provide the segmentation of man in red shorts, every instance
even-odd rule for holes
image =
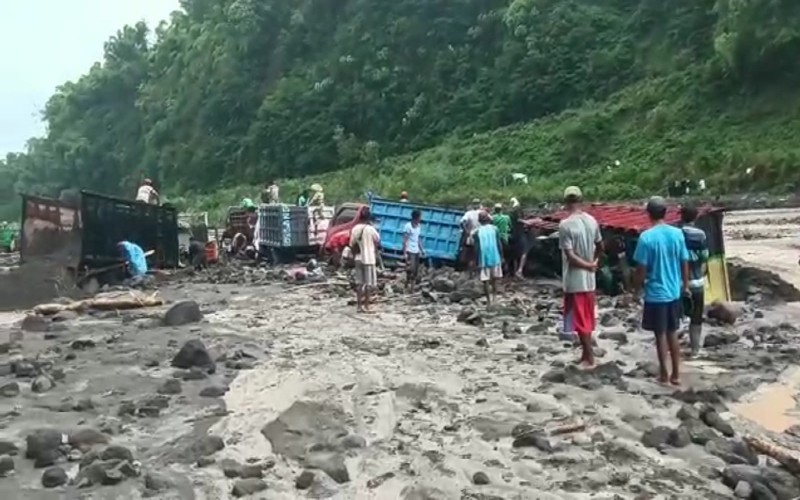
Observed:
[[[581,210],[582,193],[579,187],[571,186],[565,190],[564,196],[565,208],[571,214],[559,223],[559,242],[562,253],[562,273],[564,297],[564,334],[577,334],[582,347],[582,354],[580,362],[586,366],[594,366],[594,358],[592,344],[592,336],[596,323],[595,315],[596,303],[596,279],[595,275],[599,256],[602,251],[602,238],[598,222],[591,216]]]

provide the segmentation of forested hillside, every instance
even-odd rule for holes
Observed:
[[[223,188],[226,196],[276,177],[293,189],[311,177],[323,179],[334,196],[353,196],[368,187],[388,194],[402,188],[431,200],[456,201],[478,193],[497,197],[510,191],[530,199],[545,197],[566,182],[584,182],[595,196],[636,196],[681,176],[703,176],[713,190],[793,189],[800,178],[800,77],[800,1],[780,0],[182,0],[183,9],[159,27],[127,26],[105,44],[105,57],[76,82],[64,83],[46,105],[47,136],[31,140],[26,151],[0,161],[0,203],[15,211],[15,191],[54,193],[69,186],[130,195],[143,176],[153,177],[167,193],[224,205],[236,200],[207,197]],[[505,186],[510,172],[526,173],[532,182],[526,186]],[[749,178],[740,174],[752,166]]]

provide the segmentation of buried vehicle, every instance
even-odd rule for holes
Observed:
[[[147,251],[153,251],[154,266],[168,268],[177,267],[179,259],[177,210],[170,206],[156,206],[134,201],[81,191],[79,200],[63,200],[27,195],[23,195],[23,207],[20,256],[23,263],[38,259],[56,260],[67,269],[72,269],[79,273],[88,270],[101,268],[120,261],[117,243],[123,240],[134,242]]]
[[[369,205],[352,203],[345,204],[339,207],[330,225],[324,247],[325,252],[337,260],[343,250],[349,243],[350,233],[363,212],[368,209],[377,220],[381,241],[381,254],[383,258],[391,260],[401,259],[403,255],[403,245],[405,226],[411,219],[411,214],[415,209],[421,212],[423,222],[420,235],[427,260],[432,263],[454,265],[458,263],[461,251],[462,230],[460,224],[465,211],[457,209],[390,200],[374,196],[369,196]]]
[[[0,224],[0,252],[15,252],[17,248],[19,240],[20,228],[18,224],[4,222]]]
[[[598,287],[602,286],[603,291],[613,293],[619,290],[615,285],[600,285],[612,281],[610,266],[622,269],[616,281],[627,282],[630,278],[630,273],[634,266],[632,258],[639,235],[645,230],[650,228],[652,224],[642,207],[624,204],[596,204],[584,206],[584,211],[592,215],[597,221],[602,231],[605,244],[611,261],[598,271]],[[724,247],[723,222],[724,209],[710,206],[703,206],[698,208],[699,215],[695,225],[706,233],[709,252],[706,278],[705,301],[707,305],[716,302],[729,302],[731,298],[730,284]],[[553,236],[557,233],[559,223],[569,215],[566,211],[559,211],[524,221],[540,234]],[[555,269],[560,269],[560,252],[557,239],[551,239],[548,244],[538,248],[539,255],[532,255],[529,260],[545,259],[552,262]],[[674,205],[669,207],[665,220],[669,224],[679,226],[681,221],[680,208]]]
[[[259,255],[274,264],[286,261],[294,260],[298,256],[316,256],[320,251],[325,240],[329,225],[334,213],[333,207],[317,206],[296,206],[284,204],[261,204],[258,209],[258,220],[255,233],[255,240]]]

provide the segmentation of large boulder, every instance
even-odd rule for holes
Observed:
[[[176,302],[165,314],[163,321],[166,326],[179,326],[198,322],[203,319],[203,314],[198,304],[194,301],[190,300]]]
[[[41,480],[42,485],[46,488],[55,488],[63,485],[67,483],[68,477],[65,471],[60,467],[50,467],[44,471]]]
[[[57,453],[62,444],[66,444],[67,440],[66,435],[60,431],[53,429],[38,429],[26,436],[26,458],[35,460],[55,452]]]
[[[211,357],[202,341],[198,339],[187,341],[173,359],[171,363],[172,367],[188,369],[193,367],[197,367],[209,369],[213,369],[215,365]]]

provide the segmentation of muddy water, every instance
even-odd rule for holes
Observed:
[[[772,384],[768,384],[759,389],[747,402],[733,406],[732,411],[740,416],[758,424],[766,429],[776,432],[783,432],[793,425],[800,425],[800,408],[797,400],[800,396],[800,368],[795,368],[784,374],[779,382]]]

